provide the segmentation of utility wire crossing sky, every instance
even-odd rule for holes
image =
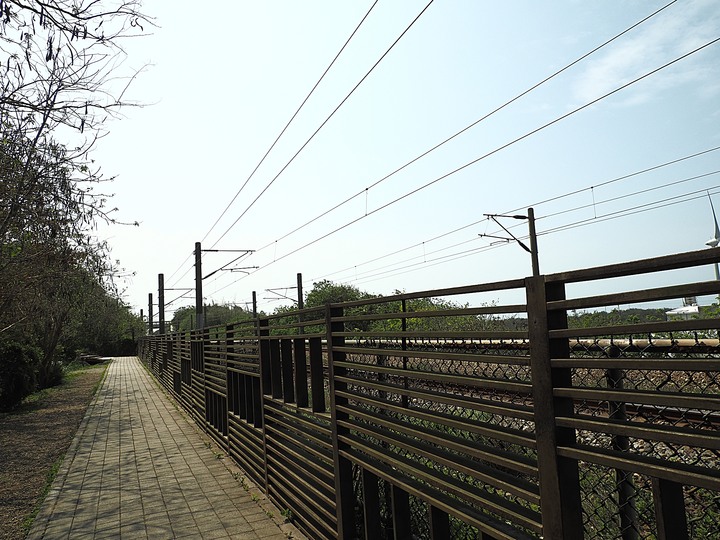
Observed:
[[[206,253],[203,257],[205,302],[244,304],[256,290],[291,288],[299,271],[307,291],[317,279],[330,279],[381,294],[495,281],[530,275],[530,257],[514,243],[497,244],[485,236],[503,232],[482,214],[522,213],[532,205],[537,221],[541,273],[547,273],[703,248],[714,227],[710,203],[720,192],[720,11],[711,0],[628,3],[562,2],[541,6],[529,1],[496,6],[467,0],[455,2],[377,2],[362,3],[235,2],[215,18],[169,6],[149,6],[160,27],[152,36],[127,44],[129,68],[151,63],[130,88],[135,100],[151,104],[112,124],[95,157],[108,174],[117,174],[115,202],[127,219],[142,222],[139,228],[100,229],[125,267],[137,272],[127,289],[127,300],[137,310],[147,307],[147,293],[157,292],[157,275],[164,272],[169,288],[193,287],[193,243],[202,240],[204,248],[249,251],[240,264],[248,270],[231,273],[233,253]],[[166,313],[193,302],[191,292],[167,299]],[[521,239],[527,238],[527,223],[518,222],[511,231]],[[699,268],[700,279],[712,279],[713,269]],[[278,304],[268,300],[259,308],[271,312]]]

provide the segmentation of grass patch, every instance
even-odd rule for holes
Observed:
[[[109,363],[105,363],[101,365],[92,365],[76,366],[71,369],[70,375],[58,386],[41,390],[26,398],[22,406],[22,414],[30,413],[41,410],[45,406],[52,407],[53,397],[65,391],[73,392],[68,383],[83,374],[90,372],[102,372],[100,376],[89,391],[83,395],[78,393],[79,398],[87,402],[89,407],[105,380]],[[31,511],[25,514],[20,525],[24,537],[28,535],[51,488],[58,475],[68,451],[67,446],[58,458],[48,467],[44,480],[44,484]],[[72,437],[71,432],[77,430],[76,424],[70,424],[68,433]],[[12,412],[16,415],[20,410]]]
[[[102,364],[102,366],[103,372],[101,377],[97,383],[93,386],[91,396],[91,400],[96,395],[98,391],[104,383],[105,380],[107,376],[107,369],[109,365],[109,363],[104,363],[106,364]]]
[[[50,469],[47,473],[46,478],[45,485],[36,505],[32,512],[28,515],[24,517],[22,524],[22,528],[25,535],[29,533],[31,527],[44,501],[47,496],[64,460],[65,454],[55,461]]]

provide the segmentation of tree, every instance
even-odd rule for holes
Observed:
[[[205,306],[205,327],[224,325],[252,319],[252,313],[239,306],[228,304],[213,304]],[[176,310],[170,322],[173,331],[185,331],[194,329],[195,307],[187,306]]]
[[[118,73],[125,56],[122,46],[123,40],[141,35],[152,21],[140,12],[141,3],[137,0],[111,2],[95,0],[0,0],[0,48],[4,70],[0,103],[0,121],[37,136],[37,142],[60,126],[65,126],[89,135],[86,142],[91,144],[101,130],[108,114],[116,114],[121,107],[130,103],[123,102],[126,87],[138,72]],[[126,85],[117,86],[118,78],[125,79]],[[89,145],[83,144],[79,148],[86,151]]]
[[[324,280],[314,283],[312,290],[305,296],[305,307],[309,308],[314,307],[321,307],[328,303],[332,303],[349,302],[371,298],[374,296],[366,292],[361,291],[355,286],[344,284],[337,284],[327,280]]]
[[[123,58],[122,40],[141,34],[150,20],[139,12],[140,2],[133,0],[111,3],[100,0],[0,0],[0,64],[3,68],[0,97],[0,170],[3,180],[0,234],[4,246],[12,240],[11,253],[32,233],[26,229],[30,225],[41,227],[54,238],[69,238],[77,244],[79,228],[90,225],[98,218],[114,221],[112,214],[116,209],[107,209],[108,195],[97,192],[97,184],[107,181],[89,156],[89,152],[98,138],[104,133],[106,117],[118,115],[121,107],[131,105],[122,99],[128,86],[138,72],[121,73]],[[59,208],[60,216],[57,220],[54,214]]]
[[[14,367],[13,358],[38,358],[36,368],[40,384],[46,384],[53,376],[61,350],[75,342],[78,347],[83,337],[70,331],[83,323],[88,330],[96,320],[110,320],[132,330],[136,322],[118,302],[118,263],[110,258],[107,246],[93,239],[92,232],[98,219],[116,222],[108,203],[110,196],[98,188],[106,180],[88,153],[106,129],[105,119],[119,115],[127,86],[138,72],[122,73],[123,39],[142,35],[149,20],[139,12],[140,2],[133,0],[111,3],[100,0],[0,0],[0,208],[0,343],[0,350],[11,352],[0,355],[4,376],[10,377]],[[93,327],[95,347],[105,346],[112,338],[97,325]],[[13,342],[33,347],[41,353],[20,355]],[[85,317],[92,311],[95,319]]]

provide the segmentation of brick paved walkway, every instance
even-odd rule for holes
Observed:
[[[90,407],[28,537],[32,540],[70,538],[74,540],[108,538],[155,539],[183,538],[284,540],[293,529],[286,524],[281,528],[275,518],[280,512],[270,510],[266,500],[262,506],[244,490],[225,465],[227,458],[219,459],[217,449],[208,445],[190,421],[180,413],[156,385],[136,357],[115,358],[108,368],[106,379]],[[292,538],[303,538],[293,530]]]

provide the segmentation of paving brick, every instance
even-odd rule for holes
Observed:
[[[113,358],[103,385],[90,407],[64,461],[65,470],[59,474],[27,538],[31,540],[68,538],[79,539],[125,538],[129,539],[156,538],[188,538],[254,540],[262,538],[270,540],[287,538],[280,528],[241,487],[188,420],[157,387],[136,357]],[[293,538],[303,538],[298,532]]]

